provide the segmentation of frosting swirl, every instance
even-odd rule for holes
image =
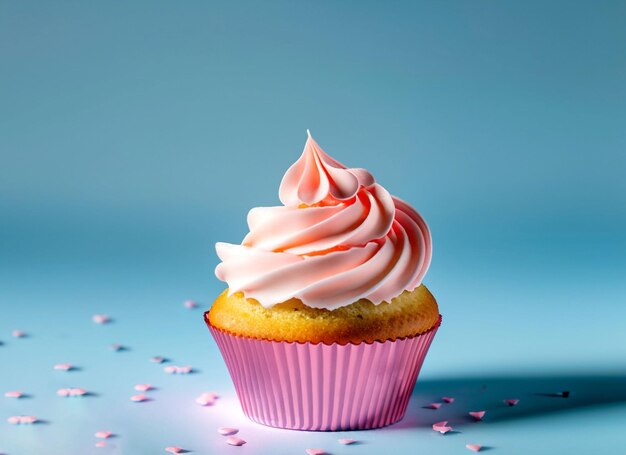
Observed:
[[[432,250],[430,232],[424,220],[413,208],[384,189],[366,169],[348,168],[325,153],[309,133],[302,155],[285,173],[280,186],[279,195],[283,206],[253,208],[248,215],[249,233],[240,245],[217,242],[216,249],[221,262],[214,271],[219,279],[228,283],[230,294],[241,291],[247,297],[256,299],[266,308],[295,297],[310,307],[332,309],[348,305],[364,297],[376,304],[390,300],[405,290],[412,290],[419,285],[429,266]]]

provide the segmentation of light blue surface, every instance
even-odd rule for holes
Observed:
[[[465,443],[484,444],[495,454],[622,453],[626,450],[626,172],[626,4],[618,2],[328,2],[0,2],[0,392],[20,389],[31,396],[17,401],[0,396],[0,453],[11,455],[50,453],[154,454],[173,444],[200,454],[304,454],[307,447],[322,447],[332,454],[426,453],[466,454]],[[183,309],[182,300],[197,299],[205,310],[223,286],[213,276],[215,241],[238,242],[246,232],[245,215],[252,206],[277,204],[279,178],[303,149],[306,127],[332,156],[349,165],[367,167],[388,190],[413,204],[428,221],[434,236],[434,261],[425,281],[438,298],[445,319],[427,358],[405,420],[383,430],[334,434],[281,431],[252,424],[242,416],[225,368],[198,310]],[[198,373],[173,377],[148,360],[154,355],[166,356],[175,364],[191,364]],[[248,445],[230,448],[216,432],[218,426],[237,426]],[[135,383],[155,384],[150,403],[130,403]],[[33,413],[46,423],[25,427],[8,425],[7,416]],[[57,397],[56,389],[71,386],[87,388],[94,396],[71,399]],[[222,396],[213,407],[201,408],[193,402],[202,391],[216,391]],[[442,436],[430,430],[431,423],[448,419],[458,432]],[[116,433],[103,450],[93,447],[98,429]],[[100,327],[90,321],[94,313],[109,313],[115,322]],[[434,411],[421,406],[451,395],[457,400]],[[56,362],[73,362],[81,370],[67,373],[51,369]],[[483,423],[471,423],[467,411],[488,410]],[[335,439],[348,436],[363,443],[344,448]],[[14,328],[31,334],[26,339],[11,338]],[[123,343],[129,351],[111,352],[110,343]],[[516,408],[503,405],[504,398],[520,398]],[[570,390],[570,399],[545,395]]]

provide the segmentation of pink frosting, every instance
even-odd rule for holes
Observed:
[[[222,262],[216,267],[216,277],[228,283],[230,294],[241,291],[247,297],[256,299],[266,308],[295,297],[310,307],[335,309],[365,298],[376,304],[390,300],[405,290],[412,290],[420,284],[430,264],[432,249],[430,232],[424,220],[411,206],[390,194],[364,169],[346,167],[326,154],[309,134],[301,157],[286,171],[280,186],[279,195],[283,206],[253,208],[248,215],[249,233],[240,245],[216,243],[216,251]]]

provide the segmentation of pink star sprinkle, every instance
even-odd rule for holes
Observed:
[[[482,446],[477,444],[467,444],[466,447],[468,449],[475,452],[479,452],[482,448]]]
[[[152,363],[159,363],[159,364],[164,362],[165,360],[165,358],[161,356],[155,356],[150,359]]]
[[[442,397],[442,400],[446,403],[453,403],[455,400],[455,398],[451,397]]]
[[[486,412],[487,411],[481,410],[483,411],[475,411],[469,412],[470,417],[471,416],[478,421],[481,421],[483,418]]]
[[[58,390],[57,391],[57,395],[65,397],[68,397],[83,396],[87,394],[86,390],[82,388],[63,388]]]
[[[505,399],[504,402],[510,406],[514,406],[518,404],[519,400],[520,399]]]
[[[324,449],[317,448],[310,448],[305,450],[308,455],[323,455],[327,453],[323,450]]]
[[[226,439],[226,443],[233,446],[241,446],[247,443],[246,442],[246,441],[242,439],[235,436],[231,436]]]
[[[432,429],[442,434],[444,434],[454,429],[450,426],[448,426],[448,421],[442,421],[436,423],[432,425]]]
[[[169,366],[164,367],[164,372],[171,374],[187,374],[191,372],[193,367],[189,366],[179,366],[171,365]]]
[[[95,443],[95,447],[102,448],[102,447],[106,447],[106,442],[102,441],[99,441]]]
[[[92,320],[94,323],[101,324],[105,324],[111,321],[110,317],[104,314],[96,314],[92,316]]]
[[[222,427],[217,430],[220,435],[227,436],[233,435],[239,432],[238,428]]]
[[[109,431],[98,431],[93,435],[97,438],[102,439],[106,439],[110,437],[113,433]]]
[[[192,300],[188,300],[183,303],[183,304],[185,308],[192,309],[196,308],[200,305],[198,303]]]
[[[153,389],[153,386],[149,384],[138,384],[134,386],[134,389],[138,391],[145,392]]]
[[[7,419],[7,421],[11,424],[15,424],[13,425],[22,424],[31,424],[37,422],[37,417],[33,416],[12,416]]]
[[[92,316],[92,321],[97,324],[105,324],[110,322],[111,321],[110,317],[104,314],[96,314]]]
[[[215,403],[214,402],[213,400],[210,400],[204,397],[197,397],[195,401],[198,405],[203,406],[211,406]]]
[[[23,395],[23,393],[19,391],[8,391],[10,392],[5,392],[4,396],[8,398],[21,398]]]
[[[138,394],[130,397],[130,400],[134,402],[144,402],[149,400],[149,399],[146,395],[142,394]]]
[[[183,452],[183,450],[181,447],[175,446],[170,446],[165,448],[165,451],[171,453],[178,454]]]
[[[54,370],[58,370],[69,371],[73,369],[73,365],[69,363],[60,363],[53,366]]]
[[[337,440],[341,444],[346,445],[350,445],[356,443],[357,441],[353,439],[343,438]]]
[[[195,399],[196,403],[202,406],[206,406],[213,405],[215,401],[216,397],[216,394],[212,393],[205,393],[207,392],[203,393]]]
[[[438,409],[443,405],[440,403],[431,403],[425,407],[431,409],[435,410]]]
[[[19,338],[26,337],[26,333],[20,330],[13,330],[12,332],[12,336],[16,338]]]

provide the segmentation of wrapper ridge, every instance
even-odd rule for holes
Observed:
[[[360,430],[377,428],[392,424],[403,418],[418,375],[428,350],[441,322],[441,316],[436,326],[425,332],[411,337],[370,343],[322,344],[271,341],[234,335],[211,326],[207,312],[205,320],[222,354],[233,382],[244,413],[252,420],[264,425],[286,429],[318,431]]]

